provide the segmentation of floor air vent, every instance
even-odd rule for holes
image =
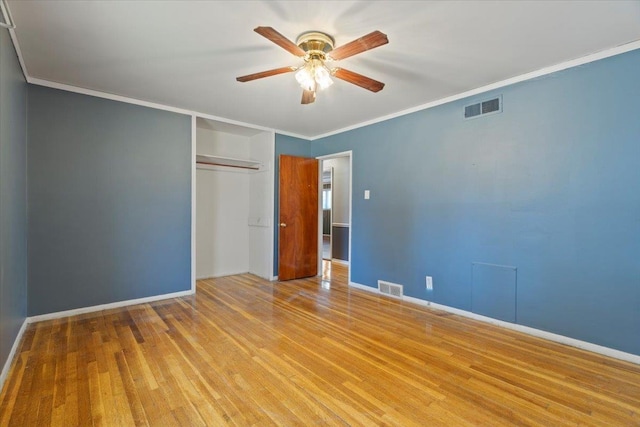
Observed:
[[[464,107],[464,115],[465,119],[474,118],[494,113],[498,113],[502,111],[502,99],[500,95],[498,97],[478,102],[474,104],[468,105]]]
[[[380,293],[391,296],[397,298],[403,298],[403,286],[398,284],[393,283],[380,280],[378,280],[378,289]]]

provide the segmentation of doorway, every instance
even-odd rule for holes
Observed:
[[[352,177],[352,151],[347,151],[318,157],[321,179],[319,191],[319,222],[318,226],[319,246],[318,269],[320,275],[325,271],[327,263],[338,264],[349,267],[351,258]],[[350,281],[350,268],[347,276]]]

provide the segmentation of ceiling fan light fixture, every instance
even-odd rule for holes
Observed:
[[[315,67],[315,80],[318,85],[320,89],[324,90],[333,84],[333,80],[330,77],[331,74],[327,67],[323,64],[319,67]]]
[[[311,91],[315,90],[315,81],[306,64],[296,72],[295,77],[297,81],[303,89]]]
[[[331,71],[327,68],[322,60],[318,59],[311,59],[305,63],[305,65],[299,68],[295,75],[296,80],[304,90],[314,91],[318,88],[322,90],[327,88],[333,84],[331,77]]]

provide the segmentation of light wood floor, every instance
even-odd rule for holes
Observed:
[[[426,308],[347,288],[344,267],[335,266],[331,282],[316,278],[273,284],[248,274],[198,282],[197,296],[128,307],[30,325],[0,398],[0,426],[9,426],[226,425],[357,425],[438,426],[565,425],[640,426],[640,367]]]

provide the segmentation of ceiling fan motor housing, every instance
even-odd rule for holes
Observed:
[[[296,43],[298,46],[306,52],[305,59],[317,59],[326,60],[326,54],[333,50],[334,44],[333,38],[326,34],[321,32],[305,32],[298,37]]]

